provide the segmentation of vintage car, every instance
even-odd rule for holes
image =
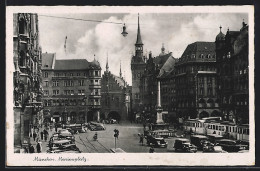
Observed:
[[[225,152],[221,146],[208,145],[210,146],[204,146],[203,149],[203,153],[227,153],[226,150]]]
[[[166,142],[164,138],[160,136],[155,136],[149,135],[145,138],[147,139],[147,144],[150,145],[154,146],[155,147],[162,147],[166,148],[168,143]]]
[[[227,151],[228,152],[237,152],[242,150],[246,150],[248,147],[247,145],[241,144],[234,140],[226,139],[220,139],[222,140],[218,140],[216,143],[220,146],[222,146],[223,150]]]
[[[180,151],[187,152],[196,153],[197,151],[197,147],[189,142],[191,141],[185,138],[177,138],[175,141],[173,149],[174,147],[175,151]]]
[[[63,139],[61,140],[55,140],[49,143],[49,147],[50,151],[61,149],[62,149],[64,145],[73,144],[71,140]]]
[[[207,134],[207,136],[210,142],[214,144],[219,140],[224,138],[223,137],[223,136],[216,134]]]
[[[94,131],[105,130],[106,129],[104,125],[101,123],[94,122],[90,122],[88,125],[88,129],[92,130],[90,131]]]
[[[190,139],[191,143],[195,145],[196,147],[197,145],[197,148],[202,150],[204,146],[208,144],[209,142],[207,137],[203,135],[191,135]]]

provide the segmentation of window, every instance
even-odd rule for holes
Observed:
[[[55,73],[54,75],[55,77],[59,77],[59,73]]]
[[[85,90],[78,90],[78,95],[85,95]]]
[[[91,82],[92,85],[94,82],[94,80],[90,80]]]
[[[200,58],[202,58],[203,60],[204,57],[202,53],[200,56]]]
[[[73,76],[73,73],[70,73],[70,76]]]
[[[48,72],[44,72],[44,77],[47,78],[48,76]]]
[[[84,80],[79,80],[79,86],[83,86],[84,84]]]
[[[204,88],[200,88],[200,95],[203,95],[204,93]]]
[[[208,95],[212,95],[212,88],[208,88]]]
[[[95,76],[99,76],[98,71],[95,71]]]
[[[53,90],[53,95],[59,95],[59,90]]]
[[[74,86],[74,84],[73,80],[65,80],[64,82],[64,86],[69,87],[70,86]]]
[[[53,87],[58,87],[59,85],[59,81],[53,81]]]
[[[71,90],[70,93],[70,95],[74,95],[74,90]]]
[[[135,99],[139,99],[139,94],[135,94]]]
[[[99,95],[99,90],[97,89],[95,89],[95,95]]]
[[[49,91],[48,90],[44,90],[44,95],[49,95]]]
[[[49,86],[49,82],[48,81],[44,81],[44,86],[47,87]]]
[[[80,73],[77,73],[77,76],[80,76]]]
[[[95,80],[95,83],[98,83],[98,80]]]

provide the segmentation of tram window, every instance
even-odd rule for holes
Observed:
[[[229,132],[231,132],[231,127],[229,127]]]
[[[235,132],[237,132],[237,127],[235,127]]]
[[[233,132],[235,132],[235,127],[233,127]]]
[[[216,124],[216,130],[218,130],[218,126]]]
[[[213,129],[215,130],[215,125],[213,125]]]
[[[225,131],[225,128],[226,127],[222,126],[222,131]]]
[[[247,135],[249,135],[249,129],[247,129]]]

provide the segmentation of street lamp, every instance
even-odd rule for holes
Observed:
[[[125,37],[129,34],[126,32],[126,27],[124,22],[123,31],[121,34]]]

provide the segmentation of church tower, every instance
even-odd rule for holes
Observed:
[[[141,32],[139,20],[139,13],[138,16],[138,20],[137,37],[135,45],[135,54],[136,55],[132,56],[131,62],[132,80],[132,112],[135,113],[139,112],[142,110],[141,101],[140,102],[141,97],[140,90],[140,82],[145,70],[146,64],[144,60],[145,57],[143,55],[143,45],[144,45],[141,38]]]

